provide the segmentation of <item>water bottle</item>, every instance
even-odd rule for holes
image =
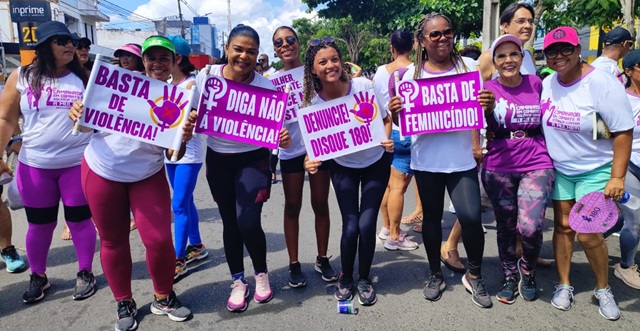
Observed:
[[[14,172],[16,167],[17,161],[17,156],[14,152],[8,156],[6,163],[9,168],[12,172]],[[0,185],[4,185],[9,183],[13,180],[12,176],[5,172],[0,175]]]
[[[628,208],[632,210],[639,210],[640,208],[640,198],[637,197],[625,191],[623,195],[622,199],[619,200],[618,203],[623,204]]]

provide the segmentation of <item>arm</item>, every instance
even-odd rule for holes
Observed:
[[[13,133],[13,136],[8,147],[7,151],[7,155],[15,154],[18,155],[22,146],[21,130],[19,125],[16,125],[16,127]]]
[[[613,160],[611,172],[611,176],[605,187],[604,193],[606,198],[611,198],[618,201],[622,197],[625,188],[624,183],[631,152],[632,138],[632,130],[625,131],[613,133]]]
[[[385,149],[386,152],[393,153],[394,149],[394,144],[393,140],[390,139],[392,130],[391,117],[392,116],[386,116],[383,120],[383,121],[385,127],[385,131],[388,138],[385,140],[381,142],[381,146]]]
[[[355,78],[355,77],[359,77],[362,76],[362,68],[355,64],[351,62],[344,62],[347,64],[351,67],[356,69],[356,71],[355,73],[351,73],[351,76]]]
[[[197,118],[197,112],[194,108],[190,113],[187,122],[183,126],[183,135],[182,133],[183,139],[180,148],[178,152],[178,160],[180,160],[184,155],[186,151],[186,145],[188,141],[192,138],[196,120]],[[175,151],[171,149],[167,149],[165,152],[166,157],[170,160],[174,152]]]
[[[480,65],[479,67],[483,81],[487,81],[490,80],[495,70],[491,56],[491,54],[489,50],[487,50],[482,53],[478,59]]]
[[[13,134],[18,126],[18,122],[20,111],[20,94],[16,87],[18,80],[18,70],[14,70],[7,80],[5,87],[0,97],[0,146],[7,146]],[[9,167],[0,159],[0,174],[4,172],[10,172]]]

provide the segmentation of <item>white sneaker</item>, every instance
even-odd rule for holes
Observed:
[[[638,269],[638,265],[634,265],[628,268],[622,268],[620,264],[615,264],[614,275],[620,279],[627,285],[635,289],[640,289],[640,272]]]
[[[455,214],[456,214],[456,211],[452,203],[450,201],[449,207],[448,209],[450,213]]]
[[[384,247],[389,250],[401,250],[405,251],[414,250],[418,248],[418,244],[410,240],[401,234],[397,240],[393,240],[390,236],[385,240]]]

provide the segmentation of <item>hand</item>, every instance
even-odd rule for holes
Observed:
[[[7,173],[12,176],[14,176],[13,172],[9,169],[8,165],[0,158],[0,175],[6,172]]]
[[[313,160],[309,160],[308,157],[309,156],[305,156],[304,167],[305,170],[309,172],[309,174],[313,174],[317,173],[319,167],[321,166],[322,162],[323,161]]]
[[[189,115],[189,117],[187,121],[183,126],[183,142],[188,142],[193,136],[193,130],[194,130],[197,117],[197,112],[194,110],[192,110]]]
[[[399,113],[402,109],[402,101],[400,97],[401,96],[396,96],[392,98],[391,98],[388,104],[388,106],[389,110],[393,113]]]
[[[493,92],[489,90],[480,90],[478,94],[478,101],[485,111],[492,111],[495,107],[495,96]]]
[[[291,146],[291,138],[289,133],[287,129],[283,127],[282,129],[281,127],[280,134],[279,147],[285,149]]]
[[[473,156],[479,166],[481,164],[483,156],[482,149],[479,147],[473,147],[472,152],[473,152]]]
[[[493,141],[495,138],[495,133],[492,131],[486,130],[485,135],[486,140],[489,141]]]
[[[80,100],[76,100],[73,104],[68,113],[68,117],[75,123],[81,117],[83,110],[83,102]]]
[[[10,144],[8,149],[7,150],[7,155],[12,155],[10,154],[14,153],[17,155],[18,155],[20,151],[22,146],[22,142],[20,141],[16,142],[14,142]]]
[[[623,197],[624,189],[624,178],[611,177],[605,187],[604,192],[605,198],[609,198],[615,201],[619,200]]]
[[[394,151],[394,144],[393,140],[390,140],[388,139],[381,142],[381,146],[385,149],[385,151],[389,153],[393,153]]]

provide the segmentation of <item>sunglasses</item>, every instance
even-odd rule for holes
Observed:
[[[568,56],[572,55],[575,51],[576,47],[571,45],[568,45],[561,48],[555,48],[544,50],[544,52],[545,56],[549,59],[553,59],[557,58],[560,53],[564,56]]]
[[[453,38],[454,34],[452,29],[450,28],[442,31],[432,31],[428,33],[428,37],[430,41],[435,42],[439,41],[443,36],[447,39],[449,39]]]
[[[62,36],[64,37],[59,37],[54,39],[54,42],[59,46],[67,46],[71,41],[71,44],[75,47],[79,46],[78,45],[78,41],[70,37],[68,37]]]
[[[130,53],[123,53],[117,58],[122,59],[130,60],[133,59],[135,55]]]
[[[76,48],[79,50],[81,50],[85,49],[89,51],[90,50],[90,46],[89,45],[79,44],[78,45]]]
[[[511,58],[512,60],[517,61],[521,59],[522,57],[522,53],[518,51],[514,51],[508,54],[499,53],[494,56],[494,60],[496,64],[501,64],[505,62],[507,58]]]
[[[279,48],[283,46],[285,41],[289,45],[293,45],[295,44],[297,40],[295,36],[288,36],[284,38],[284,42],[282,38],[275,39],[273,42],[274,47]]]
[[[322,43],[330,43],[334,42],[334,38],[330,36],[326,36],[319,39],[314,39],[309,41],[309,46],[317,46],[321,44]]]

